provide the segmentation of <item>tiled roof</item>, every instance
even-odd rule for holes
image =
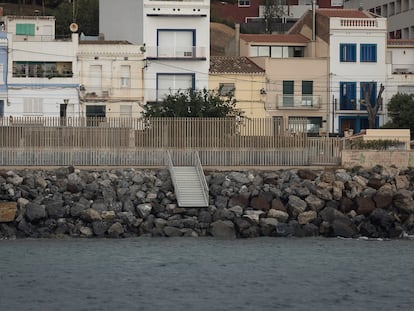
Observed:
[[[414,46],[414,39],[388,39],[387,42],[388,46]]]
[[[247,57],[238,57],[216,56],[210,56],[210,68],[209,72],[212,74],[216,73],[225,74],[223,73],[230,74],[262,74],[266,71],[257,65]]]
[[[370,12],[356,9],[318,9],[316,12],[321,15],[328,17],[332,17],[351,18],[374,18],[374,17]]]
[[[309,39],[299,34],[242,34],[241,33],[240,38],[247,42],[264,43],[294,43],[305,44],[309,42]]]

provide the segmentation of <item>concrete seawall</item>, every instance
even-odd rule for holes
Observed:
[[[169,172],[164,169],[128,169],[82,170],[72,167],[66,167],[47,170],[20,170],[0,171],[0,239],[24,238],[93,237],[170,236],[213,236],[221,238],[246,238],[262,236],[289,237],[324,236],[387,238],[399,238],[414,235],[414,170],[377,166],[369,169],[360,168],[346,169],[293,169],[234,171],[205,171],[210,190],[210,204],[208,208],[178,208]]]

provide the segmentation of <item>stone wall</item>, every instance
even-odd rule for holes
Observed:
[[[370,169],[305,170],[301,169],[237,172],[206,171],[206,176],[210,189],[210,206],[206,208],[179,208],[177,204],[169,173],[166,169],[150,170],[120,169],[92,171],[80,170],[70,167],[44,171],[25,170],[19,171],[0,171],[0,238],[110,237],[155,236],[213,236],[221,238],[246,238],[262,236],[286,237],[291,236],[302,237],[306,236],[392,238],[408,237],[414,234],[414,170],[376,166]]]
[[[403,151],[399,150],[391,151],[361,150],[343,150],[341,159],[341,166],[348,169],[353,167],[360,166],[368,168],[376,165],[389,166],[393,166],[401,168],[412,167],[414,166],[414,151]]]

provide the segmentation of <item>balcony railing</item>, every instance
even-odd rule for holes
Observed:
[[[321,105],[321,100],[319,95],[277,95],[275,104],[271,102],[266,104],[266,110],[287,109],[319,109]]]
[[[206,47],[192,46],[178,46],[180,47],[174,46],[162,47],[147,47],[146,50],[147,58],[152,59],[161,59],[159,58],[168,59],[199,59],[203,60],[206,59],[206,53],[207,49]]]
[[[412,64],[400,64],[402,65],[394,64],[396,65],[392,65],[392,74],[414,74],[414,65]]]

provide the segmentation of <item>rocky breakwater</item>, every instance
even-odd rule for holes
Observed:
[[[397,238],[414,235],[414,170],[382,167],[378,166],[371,169],[356,168],[352,170],[334,169],[321,170],[293,169],[271,171],[225,172],[217,171],[205,172],[210,189],[210,206],[206,208],[182,208],[177,206],[173,187],[168,170],[144,170],[122,169],[91,171],[81,170],[71,167],[48,170],[0,171],[0,238],[93,237],[170,236],[214,236],[222,238],[246,238],[262,236],[288,237],[325,236],[388,238]]]

